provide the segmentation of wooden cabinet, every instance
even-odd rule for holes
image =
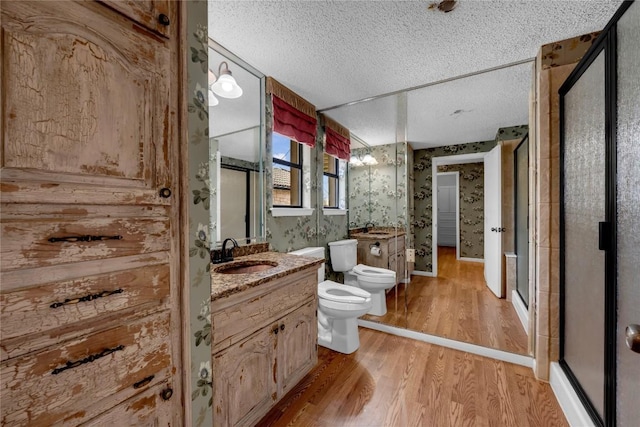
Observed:
[[[154,0],[147,1],[63,2],[23,1],[2,2],[1,12],[2,40],[0,172],[0,419],[2,426],[94,425],[181,425],[183,420],[179,273],[178,198],[161,196],[162,187],[178,192],[180,80],[180,42],[177,24],[182,8],[178,2]],[[160,13],[169,17],[169,25],[158,24]]]
[[[213,377],[213,385],[214,425],[225,426],[233,426],[252,425],[264,415],[277,399],[277,363],[276,359],[277,343],[277,335],[269,328],[264,328],[256,332],[244,340],[214,355],[212,367]],[[278,329],[278,324],[273,327]]]
[[[405,249],[405,235],[388,238],[379,238],[357,235],[358,245],[357,262],[365,265],[387,269],[391,270],[396,272],[396,280],[399,284],[405,277],[406,262]],[[371,248],[378,242],[381,250],[380,256],[371,254]]]
[[[278,348],[277,359],[279,372],[278,395],[283,396],[288,392],[314,367],[317,362],[317,308],[316,299],[309,301],[303,306],[283,318],[279,323],[280,332],[278,336]]]
[[[239,293],[212,301],[212,328],[214,332],[213,357],[213,397],[214,417],[213,422],[215,426],[252,426],[278,401],[298,383],[317,364],[317,268],[310,268]]]

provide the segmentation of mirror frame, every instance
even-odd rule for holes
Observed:
[[[266,76],[261,72],[237,56],[209,37],[208,40],[208,48],[213,50],[260,80],[260,91],[259,158],[259,186],[260,206],[258,210],[259,215],[258,222],[258,231],[255,236],[246,236],[238,244],[253,242],[266,242],[266,229],[265,220],[266,216],[265,195],[265,173],[264,173],[266,149]],[[216,191],[216,224],[219,224],[220,212],[220,191]],[[216,226],[215,240],[212,241],[212,246],[220,245],[222,240],[220,227]],[[216,164],[217,169],[215,175],[216,189],[219,179],[220,159],[217,159]],[[213,182],[213,176],[210,172],[210,178]],[[213,138],[209,136],[209,141]],[[210,217],[214,214],[210,212]]]

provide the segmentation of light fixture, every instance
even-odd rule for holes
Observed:
[[[369,153],[366,153],[362,159],[358,158],[360,156],[352,155],[349,161],[349,163],[353,165],[354,167],[366,165],[366,166],[370,166],[377,165],[378,163],[376,159]]]
[[[208,91],[208,105],[211,107],[215,106],[219,104],[219,100],[215,97],[214,93],[210,88]]]
[[[355,167],[363,165],[362,161],[356,156],[354,155],[353,154],[350,158],[349,163],[353,165]]]
[[[218,76],[211,88],[216,95],[225,98],[237,98],[242,96],[243,92],[242,88],[237,83],[228,67],[227,61],[222,61],[218,70]]]
[[[362,160],[362,163],[365,165],[377,165],[378,163],[377,161],[371,154],[367,153]]]

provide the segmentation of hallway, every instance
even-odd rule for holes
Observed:
[[[384,333],[360,327],[361,346],[354,354],[345,355],[319,347],[319,363],[288,395],[261,420],[259,426],[356,426],[360,427],[489,426],[548,427],[568,425],[548,383],[538,382],[529,368]]]
[[[391,290],[387,295],[388,313],[384,316],[365,315],[363,319],[382,323],[424,333],[523,355],[527,355],[527,335],[510,301],[496,298],[486,286],[483,273],[484,267],[482,263],[456,260],[456,247],[439,247],[438,248],[438,278],[412,275],[409,286],[398,284],[397,311],[395,291]],[[406,289],[408,311],[404,312],[405,293]]]

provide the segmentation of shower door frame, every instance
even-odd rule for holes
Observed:
[[[559,363],[592,420],[598,426],[616,426],[616,331],[617,289],[616,188],[617,87],[617,22],[633,2],[625,2],[620,7],[586,54],[569,76],[559,90],[560,98],[560,242],[560,314],[559,319],[561,336],[559,350]],[[604,418],[600,416],[564,358],[565,298],[565,273],[564,269],[565,251],[564,172],[565,96],[604,49],[605,73],[604,79],[605,105],[605,198],[605,221],[608,225],[601,235],[601,241],[605,248],[604,334]]]

